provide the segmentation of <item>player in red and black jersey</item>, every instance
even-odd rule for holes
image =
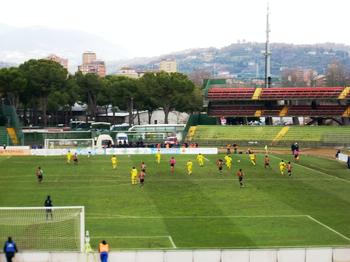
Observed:
[[[265,168],[270,167],[270,160],[268,155],[265,155],[264,162],[264,166]]]
[[[239,170],[236,175],[237,175],[239,182],[241,188],[244,186],[243,181],[244,174],[242,170],[243,169],[239,169]]]
[[[223,165],[224,161],[222,159],[218,159],[216,163],[220,174],[222,174]]]

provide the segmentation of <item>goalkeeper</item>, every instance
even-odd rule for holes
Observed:
[[[45,199],[44,205],[46,208],[46,219],[47,221],[50,214],[51,220],[53,219],[52,210],[50,207],[54,206],[52,205],[52,201],[50,195],[48,195],[46,201]]]

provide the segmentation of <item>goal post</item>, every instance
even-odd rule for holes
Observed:
[[[88,148],[93,149],[94,147],[94,139],[90,138],[92,139],[45,139],[44,142],[44,148],[47,149],[69,149]]]
[[[77,251],[84,252],[85,214],[84,206],[66,206],[64,207],[0,207],[0,238],[5,240],[11,236],[16,243],[19,249],[24,250],[49,251]]]

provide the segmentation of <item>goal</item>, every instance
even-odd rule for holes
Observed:
[[[45,143],[44,145],[45,149],[69,149],[88,148],[93,149],[94,147],[94,139],[45,139]]]
[[[10,235],[21,250],[52,251],[79,251],[83,252],[84,248],[85,213],[83,206],[73,206],[69,207],[52,207],[48,208],[44,207],[0,207],[0,239],[6,240]]]

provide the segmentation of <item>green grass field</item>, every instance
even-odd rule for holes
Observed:
[[[176,156],[177,162],[174,176],[170,174],[168,165],[169,155],[162,155],[161,165],[156,164],[154,155],[142,156],[118,156],[118,170],[112,170],[109,156],[80,157],[78,166],[65,164],[65,157],[0,157],[0,206],[42,206],[47,194],[52,196],[54,206],[68,206],[83,205],[86,209],[86,229],[90,230],[92,246],[96,248],[99,241],[106,239],[114,250],[122,249],[244,248],[323,246],[350,246],[350,172],[343,163],[321,158],[303,156],[300,162],[294,165],[292,177],[280,176],[278,166],[281,157],[286,161],[291,160],[291,156],[271,156],[272,169],[263,169],[263,155],[257,155],[258,164],[253,168],[246,155],[233,155],[233,170],[224,169],[223,176],[218,173],[215,163],[220,156],[215,155],[209,156],[203,168],[199,168],[194,155]],[[129,171],[133,164],[139,168],[141,160],[147,163],[147,174],[145,186],[131,185]],[[235,174],[238,168],[242,168],[246,175],[244,188],[240,188]],[[35,170],[38,165],[42,166],[45,173],[43,184],[38,184],[35,175]],[[185,164],[188,159],[194,160],[194,171],[192,176],[187,175]]]

